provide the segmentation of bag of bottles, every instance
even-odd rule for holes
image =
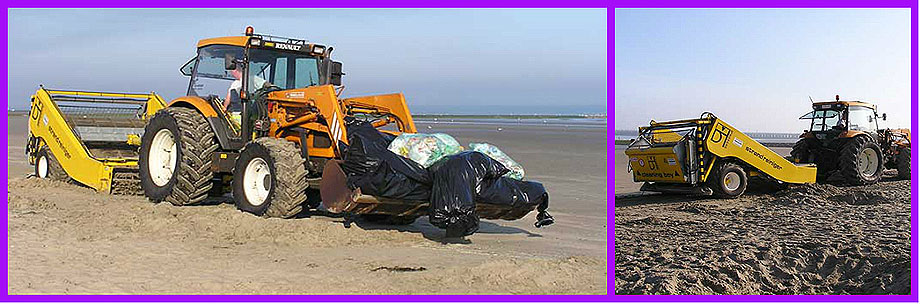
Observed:
[[[418,133],[414,134],[404,133],[395,138],[388,147],[390,151],[412,160],[426,168],[427,168],[439,160],[447,156],[459,153],[464,149],[459,144],[454,138],[449,135],[441,133],[429,134]]]
[[[522,166],[496,147],[487,143],[470,143],[470,149],[485,154],[501,163],[503,165],[510,170],[505,176],[513,179],[522,180],[524,175],[524,170]]]

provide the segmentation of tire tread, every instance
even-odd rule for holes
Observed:
[[[883,160],[879,159],[879,167],[875,177],[868,179],[863,178],[858,166],[858,158],[864,147],[868,146],[871,148],[874,144],[879,157],[883,157],[876,143],[871,142],[867,136],[858,136],[849,140],[841,149],[839,159],[839,169],[841,175],[846,183],[852,185],[860,185],[873,184],[879,181],[881,177],[883,168],[882,166]]]
[[[178,206],[190,205],[198,203],[206,199],[213,185],[212,181],[213,175],[211,168],[213,154],[219,147],[216,137],[210,125],[200,113],[193,109],[178,107],[169,107],[158,111],[152,119],[162,119],[162,116],[168,116],[175,120],[179,130],[180,150],[180,158],[178,162],[176,177],[176,182],[171,191],[163,200]],[[159,130],[145,130],[145,132],[155,132]]]
[[[254,141],[266,148],[269,152],[274,164],[276,173],[275,188],[264,216],[268,217],[289,218],[293,217],[303,210],[303,205],[307,198],[306,190],[309,186],[307,179],[307,171],[304,166],[304,161],[299,151],[293,142],[277,138],[263,137]]]

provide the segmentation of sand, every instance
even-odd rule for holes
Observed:
[[[455,135],[464,145],[474,138],[496,144],[526,167],[527,178],[544,182],[551,196],[551,210],[557,224],[541,230],[533,227],[534,213],[518,221],[483,221],[481,230],[463,242],[446,242],[443,231],[432,226],[423,217],[410,226],[384,226],[360,222],[347,230],[336,217],[317,216],[288,220],[259,218],[236,210],[232,204],[216,201],[200,206],[177,207],[167,204],[153,204],[142,197],[99,194],[83,186],[24,177],[32,170],[22,154],[27,125],[23,117],[8,117],[9,293],[14,294],[342,294],[607,294],[606,221],[606,129],[529,125],[496,127],[492,125],[433,123],[418,123],[424,132],[445,132]]]
[[[767,183],[752,183],[745,195],[735,199],[718,199],[637,192],[639,184],[633,182],[625,167],[626,159],[619,150],[617,156],[615,223],[616,233],[615,294],[906,294],[910,292],[910,181],[894,179],[895,172],[888,171],[880,184],[864,186],[850,186],[827,184],[794,186],[779,188]],[[789,152],[777,149],[782,156]]]

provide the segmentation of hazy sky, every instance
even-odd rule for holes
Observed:
[[[887,127],[908,127],[910,123],[910,41],[910,11],[906,9],[772,9],[750,10],[630,10],[615,10],[615,116],[617,129],[632,129],[649,121],[698,117],[704,111],[712,112],[740,129],[754,131],[801,132],[808,124],[796,118],[810,111],[809,95],[816,100],[832,100],[837,93],[844,100],[862,100],[878,104],[878,111],[888,113]]]
[[[169,99],[185,95],[189,80],[178,72],[179,67],[194,55],[197,40],[210,37],[242,35],[246,25],[253,25],[256,32],[298,38],[334,46],[333,58],[344,63],[346,96],[404,91],[414,112],[493,113],[605,113],[607,97],[607,11],[603,9],[429,10],[318,10],[314,9],[256,10],[21,10],[9,10],[9,54],[8,95],[10,108],[26,108],[30,95],[42,84],[49,88],[142,92],[155,91]]]

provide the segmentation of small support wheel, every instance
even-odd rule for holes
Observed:
[[[714,196],[722,198],[732,198],[740,196],[746,190],[748,183],[748,177],[744,168],[733,162],[727,161],[720,161],[707,178],[706,182],[713,191]]]
[[[35,158],[35,176],[42,179],[49,179],[59,181],[69,181],[69,177],[60,164],[56,159],[47,146],[40,149]]]

